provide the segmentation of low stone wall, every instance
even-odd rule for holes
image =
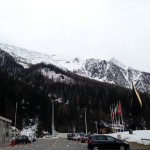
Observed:
[[[67,133],[58,133],[57,137],[63,138],[67,138]]]

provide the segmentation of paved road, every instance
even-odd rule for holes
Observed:
[[[61,138],[57,139],[39,139],[36,141],[30,144],[21,145],[17,145],[14,147],[7,146],[3,147],[0,147],[0,150],[11,150],[9,149],[18,150],[88,150],[87,145],[86,143],[82,143],[75,141],[73,141],[65,139],[60,139]]]
[[[65,139],[60,138],[58,139],[38,139],[37,141],[30,144],[21,145],[17,145],[14,147],[8,146],[0,147],[0,150],[13,150],[11,149],[16,150],[88,150],[87,145],[86,143],[82,143],[75,141],[73,141]],[[138,148],[134,147],[130,146],[131,150],[141,150]]]

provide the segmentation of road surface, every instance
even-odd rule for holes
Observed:
[[[87,143],[83,143],[76,141],[69,140],[61,138],[57,138],[59,139],[36,139],[38,140],[32,143],[21,145],[23,144],[16,145],[15,147],[7,146],[0,147],[0,150],[13,150],[11,149],[16,150],[88,150],[87,145]],[[131,150],[142,150],[140,149],[134,145],[134,147],[132,147],[132,145],[130,146]]]

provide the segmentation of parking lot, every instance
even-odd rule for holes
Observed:
[[[1,147],[0,146],[0,150],[8,150],[12,149],[17,150],[23,149],[21,150],[87,150],[87,144],[75,141],[68,140],[66,139],[61,138],[57,139],[36,139],[38,140],[32,143],[22,145],[22,144],[17,145],[14,147],[9,146]]]
[[[82,143],[77,141],[68,140],[66,139],[61,138],[57,139],[36,139],[38,140],[32,143],[21,145],[23,144],[16,145],[15,147],[7,146],[0,147],[0,150],[8,150],[12,149],[17,150],[88,150],[87,145],[86,143]],[[130,148],[131,146],[131,150],[142,150],[140,149],[144,150],[145,149],[150,150],[150,148],[138,147],[140,146],[132,143],[131,142]]]

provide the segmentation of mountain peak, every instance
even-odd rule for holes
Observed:
[[[126,66],[113,57],[113,58],[110,59],[109,62],[114,64],[124,69],[126,68]]]
[[[32,65],[37,64],[42,62],[46,64],[53,64],[53,65],[58,67],[65,71],[68,70],[77,74],[97,80],[103,82],[107,82],[112,84],[116,84],[122,86],[122,87],[131,88],[130,83],[131,81],[135,81],[136,85],[140,91],[150,93],[150,89],[149,82],[148,83],[150,76],[149,74],[145,74],[140,71],[132,69],[128,67],[128,68],[120,62],[114,58],[113,58],[108,61],[97,59],[92,58],[86,59],[82,59],[78,57],[74,57],[72,58],[64,56],[56,55],[53,54],[49,55],[31,51],[25,50],[27,49],[20,48],[6,44],[1,44],[0,42],[0,49],[8,53],[14,58],[17,63],[25,67],[23,68],[28,68]],[[3,55],[1,58],[3,65]],[[110,65],[113,64],[115,65]]]

